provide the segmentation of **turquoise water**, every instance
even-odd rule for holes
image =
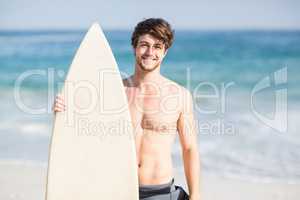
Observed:
[[[170,49],[162,67],[162,74],[188,88],[194,96],[195,108],[199,131],[199,143],[203,172],[221,176],[268,181],[300,182],[300,157],[299,114],[300,92],[299,88],[300,56],[300,31],[177,31],[174,46]],[[53,102],[53,96],[49,96],[49,84],[54,87],[56,93],[59,82],[63,81],[64,76],[60,76],[61,72],[66,72],[79,45],[85,33],[84,31],[28,31],[24,32],[8,31],[1,31],[0,36],[0,132],[1,136],[0,145],[0,160],[27,161],[42,163],[47,161],[49,140],[51,131],[52,112],[32,115],[23,111],[14,94],[15,85],[22,75],[33,70],[39,70],[40,75],[29,76],[22,83],[20,93],[23,103],[27,106],[33,108],[46,108],[50,109]],[[133,72],[134,59],[130,42],[130,31],[105,31],[121,71],[128,75]],[[251,93],[256,85],[265,77],[270,77],[271,85],[255,95],[255,110],[270,119],[278,115],[281,121],[275,121],[271,125],[259,118],[251,106]],[[278,100],[274,72],[286,72],[287,81],[278,88],[287,91],[287,109],[275,110]],[[178,144],[173,153],[175,166],[181,169],[180,151]],[[53,73],[54,77],[53,86],[49,82],[48,75]],[[283,131],[277,128],[278,123],[287,126]],[[203,97],[206,95],[218,95],[214,97]],[[282,98],[279,103],[285,100]]]

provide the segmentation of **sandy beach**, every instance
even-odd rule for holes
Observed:
[[[300,198],[300,184],[267,183],[259,183],[255,182],[234,180],[210,176],[204,174],[201,179],[202,200],[239,200],[241,199],[246,200],[250,199],[261,200],[295,200]],[[5,162],[0,162],[0,199],[15,199],[38,200],[44,199],[46,181],[47,167],[44,165],[38,165],[30,163],[25,164]],[[185,188],[184,179],[182,173],[177,172],[175,176],[176,180],[176,184],[182,184]]]

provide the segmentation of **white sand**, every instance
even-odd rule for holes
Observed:
[[[202,191],[201,195],[203,200],[270,200],[296,200],[300,199],[300,185],[294,184],[261,183],[258,183],[243,181],[232,180],[207,176],[202,176],[201,183],[202,187]],[[15,199],[36,200],[44,200],[47,168],[45,166],[29,164],[7,163],[0,162],[0,199],[3,200]],[[176,184],[184,184],[184,178],[181,173],[176,173]]]
[[[46,179],[47,169],[45,166],[38,165],[28,164],[8,163],[4,163],[0,162],[0,199],[3,200],[17,199],[32,200],[40,200],[44,199]]]

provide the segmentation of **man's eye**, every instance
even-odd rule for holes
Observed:
[[[161,49],[163,47],[159,46],[155,46],[156,49]]]

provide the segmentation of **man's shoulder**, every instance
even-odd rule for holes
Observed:
[[[188,89],[172,80],[168,79],[164,82],[168,85],[168,94],[172,96],[172,98],[174,98],[178,99],[178,104],[180,111],[186,113],[191,112],[189,111],[193,109],[193,98],[191,93]],[[166,87],[165,85],[164,87]]]
[[[187,96],[185,95],[191,96],[191,92],[183,86],[172,80],[165,77],[164,76],[165,82],[164,80],[164,85],[162,86],[167,87],[170,91],[180,94],[178,95],[183,95]]]

